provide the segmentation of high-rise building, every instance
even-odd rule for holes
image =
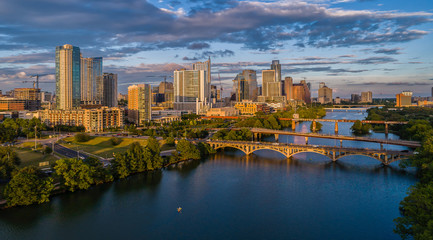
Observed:
[[[311,96],[310,89],[308,86],[308,85],[305,80],[301,80],[301,82],[297,84],[293,84],[292,86],[293,90],[292,92],[293,96],[293,100],[303,101],[304,102],[308,104],[311,103]]]
[[[351,102],[353,103],[357,103],[361,100],[361,96],[358,94],[351,94]]]
[[[67,110],[77,108],[80,106],[81,96],[80,77],[81,67],[81,57],[80,48],[68,44],[64,44],[66,45],[56,47],[56,99],[57,109]]]
[[[159,84],[159,89],[158,87],[159,94],[162,94],[163,96],[163,101],[162,105],[165,107],[173,108],[174,98],[174,87],[172,82],[168,82],[164,81]]]
[[[276,70],[262,70],[262,95],[268,98],[274,97],[278,97],[282,96],[281,81],[276,81],[277,77],[276,76]]]
[[[293,96],[293,81],[292,77],[286,77],[284,81],[284,95],[285,95],[287,100],[291,100],[294,99]]]
[[[205,86],[206,87],[205,91],[207,92],[207,97],[206,95],[207,100],[205,101],[210,102],[210,98],[211,78],[211,61],[210,56],[208,60],[209,61],[201,62],[197,62],[193,64],[192,69],[193,70],[201,70],[205,71],[206,77],[206,82],[207,82]]]
[[[118,106],[118,102],[117,95],[118,97],[117,88],[117,74],[109,73],[104,73],[103,76],[103,105],[105,106],[112,107],[116,107]]]
[[[271,66],[271,70],[274,70],[275,72],[275,78],[274,82],[281,82],[282,79],[281,74],[281,63],[280,65],[279,60],[273,60]]]
[[[174,78],[174,110],[190,110],[196,113],[201,113],[206,110],[209,106],[210,92],[210,85],[208,79],[207,80],[208,75],[205,70],[187,70],[183,69],[174,71],[173,80]]]
[[[136,124],[140,125],[144,122],[152,120],[151,119],[152,92],[151,86],[148,84],[140,84],[136,85],[128,86],[128,120]]]
[[[82,104],[89,105],[102,105],[104,97],[103,94],[104,86],[103,88],[102,63],[102,57],[98,57],[94,58],[81,58],[81,100]]]
[[[412,105],[412,97],[413,93],[410,91],[404,91],[396,95],[396,107],[407,107]]]
[[[252,70],[243,70],[241,74],[240,72],[233,81],[234,82],[234,86],[236,97],[236,101],[241,102],[239,101],[246,100],[251,100],[256,101],[258,94],[257,82],[256,71]]]
[[[368,92],[361,92],[361,102],[366,103],[372,103],[373,101],[372,96],[372,92],[370,91],[366,91]]]
[[[323,82],[319,84],[320,88],[318,90],[318,102],[320,102],[322,104],[332,103],[333,99],[332,94],[332,89],[327,87]]]

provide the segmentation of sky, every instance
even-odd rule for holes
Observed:
[[[126,93],[128,85],[139,83],[149,83],[155,86],[167,76],[167,81],[172,81],[173,70],[191,66],[195,61],[204,61],[211,57],[212,65],[212,84],[222,87],[224,96],[231,94],[234,76],[246,68],[256,70],[259,84],[261,84],[261,70],[270,69],[271,60],[279,60],[282,65],[282,77],[291,76],[296,83],[305,78],[312,86],[312,97],[317,96],[318,83],[323,82],[332,89],[334,97],[349,97],[352,92],[373,91],[373,98],[394,97],[396,93],[406,90],[413,91],[415,96],[431,96],[433,81],[433,0],[313,0],[299,1],[289,0],[281,1],[265,0],[261,1],[221,0],[60,0],[1,0],[0,5],[0,90],[6,91],[18,87],[31,87],[32,83],[22,83],[35,74],[47,74],[40,78],[42,90],[55,91],[55,47],[66,44],[80,47],[83,57],[104,57],[104,72],[118,73],[119,92]]]

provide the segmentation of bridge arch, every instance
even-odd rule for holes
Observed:
[[[331,161],[332,159],[332,155],[327,154],[323,152],[308,150],[300,150],[302,151],[295,152],[289,155],[288,157],[292,157],[300,153],[313,153],[321,155],[326,157],[330,159]]]
[[[236,146],[222,145],[218,145],[212,148],[216,149],[215,150],[227,148],[231,148],[239,150],[243,152],[248,155],[248,154],[245,150],[240,147]]]
[[[351,156],[364,156],[381,162],[384,163],[384,160],[381,159],[380,156],[374,156],[370,154],[354,153],[349,153],[347,154],[341,155],[337,157],[336,156],[336,160],[340,160],[346,157]]]
[[[263,147],[261,148],[257,148],[252,150],[250,153],[253,153],[257,151],[264,150],[269,150],[280,153],[286,157],[288,158],[286,153],[282,151],[275,149],[274,149],[267,147]]]

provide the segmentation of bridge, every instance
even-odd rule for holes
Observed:
[[[390,125],[394,125],[398,124],[401,125],[408,124],[408,122],[406,121],[393,121],[373,120],[366,120],[336,119],[316,119],[296,118],[280,118],[277,120],[282,121],[292,121],[292,130],[295,130],[296,125],[296,121],[297,122],[311,121],[313,125],[313,131],[315,131],[316,127],[316,122],[334,122],[335,124],[334,130],[336,134],[337,132],[338,134],[338,123],[344,122],[348,122],[353,123],[357,121],[359,121],[364,124],[385,124],[385,133],[388,134],[388,126]]]
[[[335,123],[335,125],[334,129],[335,133],[338,133],[338,123],[347,122],[353,123],[357,121],[359,121],[358,120],[348,119],[329,119],[297,118],[278,118],[279,121],[291,121],[292,130],[295,130],[296,126],[296,123],[299,122],[311,121],[313,125],[313,131],[315,131],[316,127],[316,122],[331,122]],[[395,121],[373,120],[359,120],[360,122],[364,124],[384,124],[385,126],[385,132],[387,135],[389,131],[388,128],[389,125],[401,125],[408,124],[408,122],[406,121]],[[230,120],[245,119],[249,117],[244,116],[207,116],[205,117],[200,117],[203,119],[219,119]]]
[[[251,131],[253,134],[254,139],[259,140],[262,134],[274,135],[277,142],[279,138],[279,135],[286,135],[301,136],[305,137],[306,144],[308,142],[308,138],[312,137],[313,138],[318,138],[335,139],[340,140],[341,144],[343,140],[360,141],[369,142],[380,143],[382,148],[383,143],[384,144],[397,145],[415,148],[422,146],[419,142],[415,141],[402,140],[382,139],[353,136],[337,135],[333,135],[313,133],[308,133],[292,132],[280,130],[276,130],[260,128],[252,128]]]
[[[388,165],[393,162],[408,158],[414,153],[412,152],[391,151],[371,149],[349,148],[327,146],[305,145],[300,145],[276,143],[257,142],[235,141],[225,141],[211,140],[206,142],[216,150],[226,148],[234,148],[244,152],[247,156],[259,150],[269,150],[278,152],[289,158],[299,153],[307,152],[320,154],[329,157],[332,161],[336,161],[344,157],[354,155],[360,155],[369,157],[377,160],[381,162],[385,165]]]

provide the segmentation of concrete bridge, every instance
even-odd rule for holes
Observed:
[[[280,130],[276,130],[260,128],[252,128],[251,131],[253,134],[254,140],[260,140],[262,134],[274,135],[277,142],[280,135],[286,135],[301,136],[305,137],[306,144],[308,144],[308,138],[318,138],[335,139],[340,140],[341,145],[343,140],[360,141],[369,142],[380,143],[382,148],[383,143],[384,144],[397,145],[415,148],[422,146],[419,142],[415,141],[402,140],[382,139],[371,138],[354,136],[336,135],[332,135],[313,133],[308,133],[292,132]]]
[[[388,165],[393,162],[408,158],[414,153],[410,152],[392,151],[370,149],[348,148],[327,146],[305,145],[299,145],[275,143],[259,142],[235,141],[227,141],[211,140],[206,142],[214,149],[233,148],[237,149],[243,152],[247,155],[249,155],[259,150],[269,150],[278,152],[289,158],[299,153],[310,152],[319,154],[329,157],[332,161],[336,161],[344,157],[354,155],[360,155],[369,157],[377,160],[381,162],[385,165]]]

